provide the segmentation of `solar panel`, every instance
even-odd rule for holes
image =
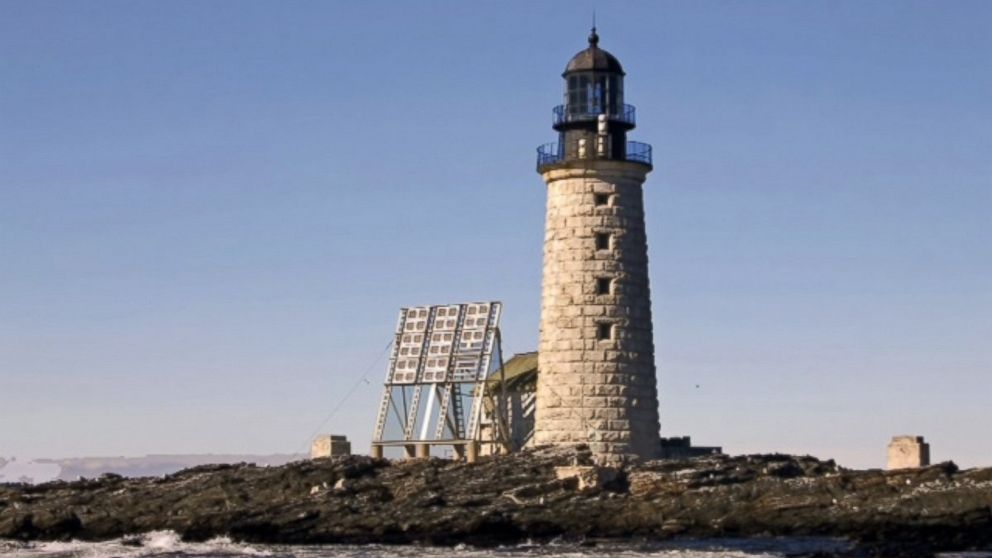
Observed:
[[[484,379],[490,362],[501,306],[499,302],[452,305],[407,308],[401,309],[396,334],[396,347],[387,378],[386,384],[404,384],[453,382],[472,382]]]
[[[428,440],[433,431],[433,440],[452,439],[476,439],[484,389],[476,385],[486,380],[493,359],[502,304],[496,301],[402,308],[399,314],[393,349],[372,441],[388,443],[415,440]],[[427,402],[422,403],[422,394]]]

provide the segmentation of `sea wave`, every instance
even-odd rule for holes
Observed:
[[[833,539],[739,539],[650,543],[619,543],[613,542],[577,544],[573,542],[543,543],[530,543],[494,548],[479,548],[463,545],[444,547],[364,545],[259,545],[236,542],[224,536],[204,542],[184,542],[177,533],[170,531],[155,531],[105,542],[17,542],[0,540],[0,554],[5,558],[314,558],[590,558],[594,557],[627,558],[779,558],[817,553],[829,554],[849,548],[847,544]],[[992,553],[945,554],[944,558],[992,558]]]
[[[280,552],[260,546],[234,542],[225,536],[202,542],[183,542],[177,533],[170,531],[153,531],[144,534],[103,542],[84,542],[80,541],[58,542],[26,542],[0,541],[0,555],[11,558],[147,558],[160,557],[193,558],[205,557],[230,558],[245,556],[252,557],[291,558],[296,554],[292,552]]]

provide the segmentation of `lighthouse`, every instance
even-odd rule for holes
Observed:
[[[636,458],[655,458],[660,452],[658,404],[642,186],[652,167],[651,146],[626,139],[636,124],[634,107],[624,103],[624,71],[618,59],[599,46],[599,37],[593,27],[586,47],[569,61],[563,75],[565,82],[564,103],[553,109],[553,126],[559,141],[538,147],[537,169],[547,186],[536,407],[534,444],[575,445],[587,443],[599,463],[620,464]]]

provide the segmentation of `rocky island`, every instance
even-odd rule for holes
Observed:
[[[589,451],[537,448],[518,454],[484,459],[472,464],[433,459],[399,461],[353,456],[297,462],[275,468],[245,464],[194,467],[166,477],[126,478],[115,475],[38,485],[0,484],[0,538],[23,540],[106,540],[156,530],[173,530],[186,540],[203,540],[218,536],[254,543],[393,543],[490,545],[561,538],[594,542],[602,539],[666,540],[674,538],[755,537],[836,537],[852,542],[844,556],[926,556],[938,551],[987,548],[992,542],[992,468],[960,471],[953,463],[890,472],[845,470],[831,461],[783,455],[715,456],[683,461],[649,461],[618,470],[592,469],[596,475],[562,476],[570,467],[592,465]]]

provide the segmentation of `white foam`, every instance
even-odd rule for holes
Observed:
[[[179,535],[172,531],[153,531],[141,535],[141,546],[146,549],[153,550],[175,550],[182,545],[181,539]]]
[[[0,554],[5,558],[148,558],[183,555],[229,557],[248,556],[257,557],[274,555],[271,550],[234,542],[228,537],[217,537],[206,542],[196,543],[183,542],[178,534],[172,531],[165,530],[150,532],[111,541],[95,543],[75,541],[63,542],[32,542],[26,543],[0,540]],[[280,553],[290,557],[293,553]]]
[[[284,558],[579,558],[596,558],[606,555],[617,558],[780,558],[794,552],[799,541],[786,539],[759,541],[700,541],[668,542],[659,547],[607,543],[603,545],[586,547],[564,542],[549,544],[525,544],[495,548],[478,548],[462,544],[454,548],[413,546],[353,545],[252,545],[234,542],[228,537],[218,537],[205,542],[193,543],[183,542],[177,533],[170,531],[154,531],[117,540],[99,543],[70,542],[23,543],[0,540],[0,554],[5,558],[165,558],[186,557],[209,558],[267,557]]]

